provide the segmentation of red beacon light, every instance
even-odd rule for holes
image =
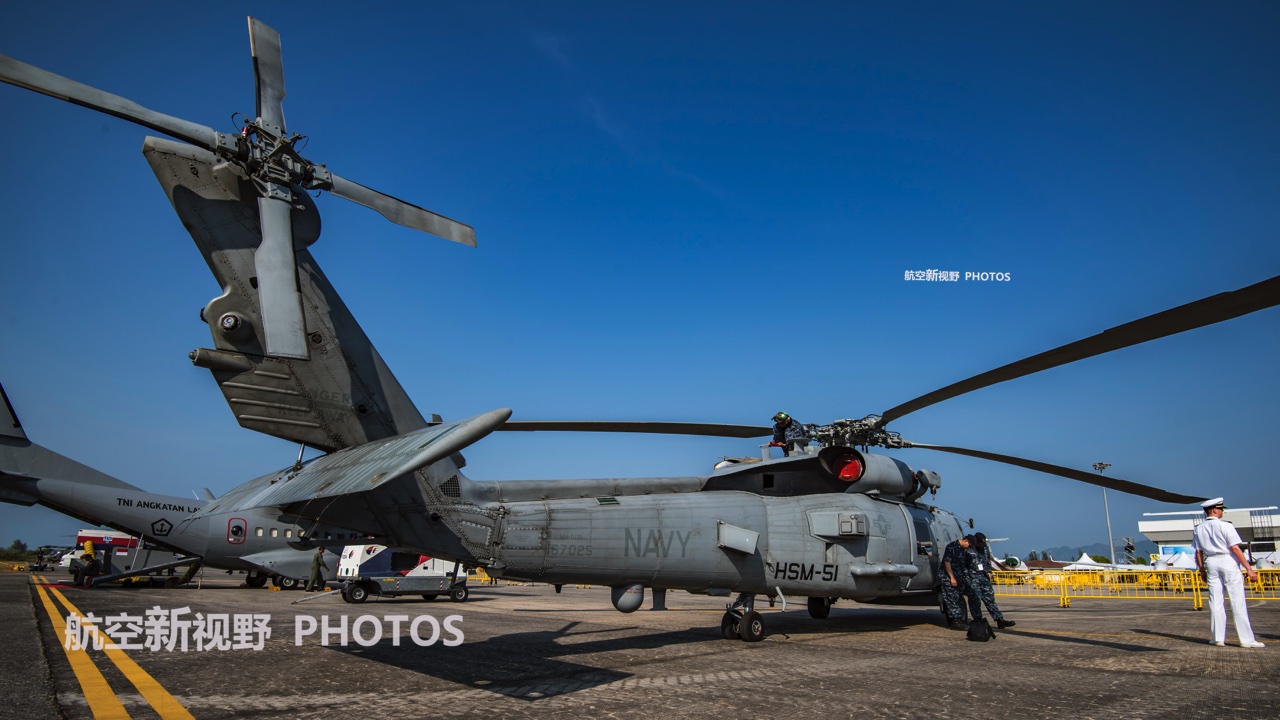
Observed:
[[[851,455],[840,456],[833,464],[835,472],[835,476],[840,480],[847,483],[852,483],[858,480],[862,476],[864,469],[863,464],[857,456]]]

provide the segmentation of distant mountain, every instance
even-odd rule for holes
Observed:
[[[1046,552],[1056,561],[1069,562],[1078,559],[1083,552],[1091,555],[1110,556],[1106,543],[1095,543],[1087,546],[1061,546],[1044,549],[1036,549],[1042,559],[1046,559]],[[1143,539],[1135,541],[1135,557],[1146,558],[1157,551],[1157,544],[1151,541]],[[1117,537],[1116,541],[1118,554],[1123,560],[1123,540]],[[1025,554],[1017,555],[1024,561],[1028,558],[1029,550]]]

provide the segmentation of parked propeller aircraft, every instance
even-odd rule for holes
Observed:
[[[189,516],[203,509],[212,498],[196,499],[151,493],[61,455],[30,441],[1,386],[0,391],[0,501],[28,506],[37,504],[84,521],[126,532],[185,555],[184,559],[158,566],[134,568],[106,579],[143,575],[198,561],[211,568],[247,572],[247,584],[262,588],[270,577],[278,586],[291,589],[310,574],[312,556],[308,548],[299,545],[292,525],[278,520],[278,513],[261,511],[239,512],[234,516],[211,516],[188,522]],[[337,564],[335,556],[328,579],[335,575]]]
[[[994,460],[1168,502],[1185,503],[1200,499],[1136,483],[997,453],[907,441],[886,427],[890,421],[958,395],[1090,357],[1243,315],[1280,303],[1280,277],[1184,305],[993,370],[871,416],[807,427],[816,444],[782,459],[736,463],[699,477],[486,482],[466,478],[461,451],[495,430],[543,430],[657,432],[752,437],[768,434],[768,427],[701,424],[602,422],[511,422],[508,408],[456,422],[427,421],[417,410],[307,250],[319,237],[319,212],[304,189],[324,189],[374,206],[390,219],[473,245],[470,229],[382,195],[365,196],[297,153],[282,127],[283,76],[278,35],[250,19],[260,114],[239,137],[223,135],[6,58],[0,58],[0,74],[8,82],[129,120],[182,140],[146,139],[143,153],[223,290],[203,310],[215,346],[191,352],[192,363],[211,371],[241,426],[323,450],[325,456],[253,480],[207,504],[183,523],[191,526],[260,511],[295,525],[298,536],[312,542],[339,526],[397,547],[484,567],[493,575],[559,584],[581,582],[611,586],[616,609],[629,613],[641,605],[645,588],[737,596],[720,623],[724,636],[759,641],[765,628],[753,605],[757,595],[805,597],[813,617],[826,617],[834,600],[936,604],[939,552],[964,530],[960,518],[929,503],[941,485],[940,475],[867,450],[872,447],[929,449]],[[405,223],[401,211],[425,219]]]

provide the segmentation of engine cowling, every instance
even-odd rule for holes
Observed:
[[[852,447],[824,447],[819,453],[819,460],[823,468],[835,478],[847,484],[846,492],[859,492],[864,493],[877,491],[883,494],[908,495],[917,489],[918,481],[913,470],[903,462],[886,456],[862,453]]]

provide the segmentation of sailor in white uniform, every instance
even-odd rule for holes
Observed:
[[[1224,589],[1231,602],[1233,622],[1242,648],[1262,648],[1265,644],[1257,642],[1249,620],[1240,568],[1245,568],[1251,581],[1257,581],[1257,571],[1250,566],[1239,546],[1243,542],[1234,527],[1221,519],[1225,509],[1224,499],[1220,497],[1201,503],[1207,519],[1194,529],[1193,544],[1197,565],[1207,581],[1211,616],[1212,645],[1225,646],[1226,616],[1223,593]]]

